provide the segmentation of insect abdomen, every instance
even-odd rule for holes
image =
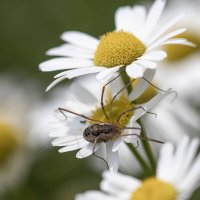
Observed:
[[[83,137],[88,141],[92,143],[96,142],[95,141],[95,139],[97,143],[102,142],[107,142],[113,139],[114,139],[114,137],[118,132],[116,126],[115,126],[111,124],[93,124],[86,128],[84,132],[83,133]]]

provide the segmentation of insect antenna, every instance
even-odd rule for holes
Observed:
[[[109,170],[109,166],[106,160],[103,158],[95,154],[95,150],[98,139],[98,137],[97,137],[94,142],[93,148],[93,152],[92,155],[97,158],[102,160],[102,162],[103,160]]]
[[[118,75],[104,85],[102,89],[101,98],[101,106],[104,114],[107,120],[109,120],[109,118],[105,110],[104,101],[104,94],[106,86],[115,80],[122,74],[123,70],[118,74]]]
[[[61,108],[59,106],[58,110],[67,118],[66,113],[65,115],[64,111],[70,113],[81,117],[88,120],[100,123],[102,123],[102,121],[90,118],[84,115],[71,111],[67,109]]]

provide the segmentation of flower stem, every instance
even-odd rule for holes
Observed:
[[[136,148],[130,143],[126,144],[130,150],[136,158],[143,169],[146,176],[147,175],[151,175],[152,171],[151,173],[151,170],[145,161],[142,157],[138,152]]]
[[[126,86],[129,82],[130,83],[130,79],[125,70],[123,68],[122,71],[123,69],[121,76],[124,83]],[[129,95],[132,90],[132,86],[131,83],[127,88],[128,93]]]
[[[140,154],[132,144],[127,144],[127,145],[140,164],[144,171],[145,175],[149,175],[150,176],[155,175],[156,167],[156,163],[153,152],[149,143],[148,139],[144,140],[142,140],[142,144],[147,156],[151,166],[150,168],[147,163],[145,161]],[[130,81],[130,79],[125,70],[123,68],[123,71],[121,75],[123,81],[126,86]],[[132,85],[129,85],[127,88],[129,95],[133,88],[132,89]],[[145,138],[147,138],[144,130],[141,131],[141,136]]]
[[[141,131],[141,136],[144,138],[146,138],[145,140],[142,140],[142,144],[143,146],[149,161],[151,165],[152,171],[152,175],[155,175],[156,167],[156,163],[155,159],[151,146],[146,136],[146,134],[144,130]]]

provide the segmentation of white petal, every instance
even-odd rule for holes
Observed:
[[[65,77],[61,77],[59,78],[54,81],[47,87],[46,92],[47,92],[51,89],[56,85],[62,81],[62,80],[67,79]]]
[[[113,141],[113,146],[112,151],[114,152],[118,151],[118,150],[123,143],[124,139],[121,137]]]
[[[169,29],[179,21],[186,15],[184,14],[182,14],[176,17],[172,20],[170,21],[162,27],[160,28],[158,32],[156,32],[154,36],[153,35],[152,39],[149,40],[148,43],[149,44],[156,40],[158,38]]]
[[[95,95],[90,92],[87,88],[83,86],[83,84],[85,84],[86,83],[86,85],[84,86],[87,86],[86,82],[83,82],[81,80],[79,81],[81,82],[77,81],[73,83],[72,84],[70,88],[70,91],[74,94],[72,95],[76,96],[77,100],[83,103],[84,104],[89,105],[93,105],[97,104],[97,100]],[[94,89],[97,89],[97,85],[96,83],[96,88]],[[88,82],[89,83],[95,83],[93,82]],[[87,85],[89,86],[91,85]]]
[[[173,167],[171,167],[171,178],[169,175],[168,180],[169,180],[173,183],[175,184],[178,177],[178,173],[179,173],[183,170],[181,169],[185,162],[184,161],[186,158],[186,154],[189,142],[189,137],[184,137],[180,139],[182,140],[181,141],[177,148],[175,154],[174,152],[173,161]]]
[[[95,73],[105,70],[105,68],[103,67],[97,67],[91,66],[93,67],[87,67],[75,69],[66,71],[61,73],[56,76],[57,77],[61,76],[66,78],[70,79],[80,76],[89,74],[94,73]]]
[[[178,165],[177,168],[176,180],[176,184],[182,183],[184,178],[185,178],[185,176],[188,172],[188,171],[191,167],[193,164],[194,158],[195,160],[196,152],[198,151],[199,145],[199,139],[195,138],[197,139],[193,139],[189,145],[185,146],[184,152],[181,153],[184,155],[182,160],[180,164],[179,162],[179,167],[180,167],[178,171],[178,169]]]
[[[168,180],[168,177],[171,176],[171,171],[169,170],[169,166],[171,166],[173,157],[173,154],[174,148],[172,144],[167,143],[163,145],[160,151],[159,158],[157,165],[156,176],[157,177],[164,180]]]
[[[167,55],[165,51],[159,50],[154,50],[156,51],[151,51],[144,54],[142,57],[138,58],[138,60],[142,59],[143,60],[149,60],[156,61],[160,61],[167,57]]]
[[[126,126],[134,128],[132,129],[128,129],[127,131],[127,135],[126,133],[124,134],[128,136],[125,137],[125,142],[128,143],[132,143],[134,145],[136,144],[138,137],[137,135],[140,135],[141,130],[141,126],[136,122],[135,123],[134,117],[135,116],[133,116],[130,121],[130,123]]]
[[[97,191],[88,191],[82,194],[79,194],[75,196],[75,200],[103,200],[101,199],[106,200],[117,200],[109,195],[104,194],[103,192]]]
[[[155,0],[149,12],[145,23],[144,26],[145,27],[144,32],[145,36],[148,36],[157,24],[160,17],[162,13],[165,6],[166,0]]]
[[[53,48],[49,50],[48,50],[46,54],[52,56],[64,56],[80,58],[88,58],[93,59],[94,57],[94,51],[89,49],[87,49],[80,47],[69,44],[66,44],[62,45],[58,47]]]
[[[157,46],[157,45],[162,43],[169,39],[174,37],[186,31],[186,28],[181,28],[183,29],[179,29],[175,31],[169,33],[165,35],[159,39],[154,42],[153,42],[152,46],[155,46],[153,45]],[[150,45],[149,43],[148,46]]]
[[[141,109],[136,110],[134,115],[134,119],[135,121],[145,114],[146,114],[146,112],[150,110],[156,106],[160,101],[168,95],[171,94],[172,90],[170,89],[167,90],[167,91],[163,93],[159,93],[149,101],[148,102],[141,105],[145,110]]]
[[[120,191],[119,192],[123,190],[128,190],[133,191],[133,190],[141,185],[141,181],[138,179],[131,176],[125,175],[118,173],[113,173],[109,171],[105,171],[103,174],[103,177],[104,183],[107,182],[109,182],[109,185],[113,185],[115,187],[119,189],[120,187]],[[107,191],[106,189],[108,188],[104,187],[105,184],[101,184],[100,186],[102,190]],[[125,183],[127,184],[124,184]]]
[[[113,152],[112,150],[113,146],[113,142],[109,142],[107,143],[106,144],[106,149],[107,161],[109,166],[109,170],[112,172],[117,172],[119,167],[119,163],[118,152]]]
[[[140,79],[137,84],[129,95],[129,99],[133,100],[132,101],[136,99],[146,90],[149,85],[150,84],[143,79]],[[144,78],[151,82],[155,74],[156,70],[148,69],[146,69],[143,76],[144,76]]]
[[[101,97],[101,93],[103,85],[103,84],[99,82],[93,74],[90,75],[86,76],[83,76],[77,79],[76,82],[77,83],[79,84],[72,83],[72,91],[76,89],[75,88],[80,86],[80,85],[85,88],[85,90],[89,91],[83,96],[89,95],[87,94],[90,93],[90,97],[92,94],[96,99],[96,103],[94,104],[97,104],[97,101],[98,103]],[[78,98],[82,101],[83,98],[79,95],[78,94]],[[92,106],[91,102],[90,105]],[[94,109],[94,108],[95,107],[91,108]],[[73,86],[74,84],[74,88]]]
[[[84,141],[78,142],[78,143],[67,146],[60,149],[59,150],[60,153],[69,152],[67,151],[72,151],[85,147],[88,143],[85,139]]]
[[[109,79],[113,77],[118,70],[119,70],[120,66],[116,66],[118,67],[108,68],[104,68],[104,70],[97,74],[96,78],[101,82],[108,82]]]
[[[146,68],[155,69],[157,65],[156,63],[152,61],[146,60],[140,59],[142,60],[138,60],[134,62],[145,67]]]
[[[76,156],[77,158],[81,159],[87,157],[91,155],[97,150],[98,150],[98,149],[101,145],[101,143],[96,144],[95,148],[93,143],[88,143],[85,147],[78,151],[78,152]]]
[[[137,78],[142,77],[144,72],[144,68],[141,66],[135,63],[133,63],[131,64],[126,67],[126,71],[129,77],[130,76],[132,78]]]
[[[119,77],[113,81],[109,84],[107,86],[112,93],[112,96],[116,95],[124,86],[124,83],[121,77]],[[122,94],[126,96],[128,96],[127,90],[123,90],[120,94]],[[120,74],[118,73],[117,72],[115,77]],[[102,91],[102,88],[101,89]]]
[[[188,171],[186,175],[185,173],[185,178],[184,180],[179,187],[182,188],[183,192],[185,190],[190,190],[190,192],[193,192],[198,186],[199,188],[200,176],[199,177],[200,169],[200,156],[198,155],[196,159],[193,163],[193,164],[189,170]]]
[[[93,61],[85,59],[81,59],[67,58],[56,58],[43,62],[39,65],[40,70],[45,71],[53,71],[67,69],[78,68],[92,66],[94,65]]]
[[[52,145],[55,146],[61,146],[59,145],[63,146],[70,145],[76,143],[80,141],[83,141],[84,140],[82,136],[64,136],[66,137],[62,137],[56,138],[56,139],[52,141]],[[66,143],[66,145],[62,145],[62,144]]]
[[[184,39],[179,38],[175,39],[170,39],[165,42],[159,45],[165,45],[174,44],[185,45],[193,47],[197,47],[196,46],[195,44]]]
[[[166,92],[157,94],[156,96],[151,99],[151,100],[144,104],[143,105],[147,108],[145,109],[150,110],[155,106],[164,98],[173,92],[172,91],[171,89],[168,89]]]
[[[128,6],[124,7],[122,7],[117,10],[115,14],[115,21],[116,29],[119,30],[123,30],[132,32],[134,35],[138,36],[138,34],[141,30],[141,27],[143,27],[143,25],[146,15],[146,10],[144,6],[135,6],[132,8]]]
[[[96,50],[97,46],[99,42],[98,39],[95,38],[87,34],[76,31],[70,31],[63,33],[61,36],[62,39],[67,42],[74,44],[74,45],[83,47],[87,49],[87,48],[89,49]]]

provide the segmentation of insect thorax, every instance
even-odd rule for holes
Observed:
[[[119,136],[121,132],[119,128],[116,126],[112,124],[108,123],[103,123],[101,124],[93,124],[89,126],[84,130],[83,135],[84,139],[88,141],[89,142],[94,143],[96,139],[97,144],[98,143],[103,142],[107,142],[112,140]]]

